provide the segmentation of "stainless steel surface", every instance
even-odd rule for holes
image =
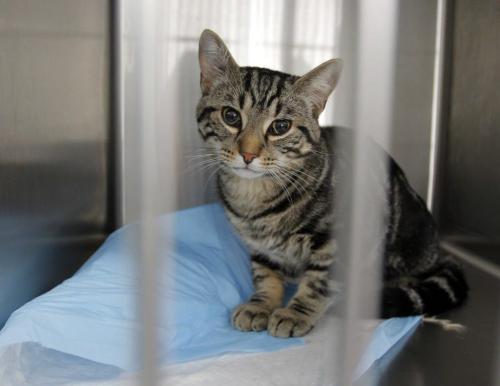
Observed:
[[[363,380],[376,380],[376,384],[380,386],[499,386],[500,378],[498,372],[500,368],[500,330],[500,280],[486,272],[465,264],[466,273],[472,288],[469,299],[463,307],[442,315],[442,318],[450,319],[454,322],[461,323],[467,327],[467,331],[462,335],[454,332],[445,331],[438,326],[425,324],[419,326],[411,337],[387,354],[368,374]]]
[[[432,386],[464,385],[491,386],[500,385],[500,281],[498,265],[500,261],[500,221],[498,199],[500,195],[500,159],[498,148],[500,141],[500,22],[500,2],[493,0],[479,0],[475,1],[457,0],[451,3],[451,56],[447,70],[449,79],[447,125],[444,134],[444,155],[440,167],[438,191],[440,223],[446,241],[443,245],[447,251],[462,259],[471,290],[469,300],[461,307],[440,316],[445,319],[464,324],[468,331],[462,335],[444,330],[436,326],[424,324],[418,327],[415,334],[395,348],[375,366],[361,382],[372,381],[379,385]]]
[[[433,71],[436,46],[435,41],[437,10],[437,0],[425,0],[423,1],[398,1],[398,13],[396,31],[396,48],[394,60],[394,91],[392,111],[392,135],[389,150],[404,170],[410,182],[416,191],[425,199],[427,194],[429,175],[429,166],[431,134],[431,121],[433,90]]]
[[[15,0],[0,1],[0,183],[2,187],[0,191],[0,326],[13,310],[59,281],[76,269],[99,241],[108,228],[108,144],[109,133],[108,110],[108,1],[100,0],[59,1]]]
[[[427,206],[432,213],[436,213],[436,185],[438,177],[438,170],[441,146],[442,127],[445,115],[443,105],[446,105],[445,91],[446,79],[445,67],[447,60],[448,36],[447,31],[449,27],[449,10],[450,8],[448,0],[437,0],[437,7],[435,41],[435,49],[433,75],[433,87],[431,117],[431,127],[429,153],[429,171],[427,192],[426,199]]]
[[[446,133],[447,137],[443,167],[444,176],[441,186],[441,222],[445,232],[468,236],[474,235],[481,236],[478,240],[500,242],[500,209],[498,202],[500,195],[500,49],[500,2],[493,0],[478,0],[474,1],[456,0],[454,8],[453,48],[452,55],[449,124]],[[500,264],[500,253],[496,259]]]

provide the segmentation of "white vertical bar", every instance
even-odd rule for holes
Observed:
[[[359,340],[360,322],[364,319],[377,318],[383,263],[382,248],[376,247],[377,239],[383,246],[384,226],[384,215],[387,208],[384,194],[375,190],[381,182],[386,179],[386,165],[370,151],[373,147],[368,138],[376,140],[383,147],[388,147],[391,132],[394,85],[394,67],[396,51],[396,24],[398,13],[398,5],[396,0],[380,2],[373,0],[358,0],[356,5],[343,3],[346,10],[350,8],[350,16],[353,20],[347,20],[357,35],[354,52],[350,52],[352,62],[347,64],[355,70],[351,75],[352,86],[356,89],[351,94],[351,100],[355,105],[347,120],[353,124],[354,137],[352,174],[341,176],[341,183],[348,184],[352,189],[349,207],[342,221],[349,225],[344,233],[340,235],[339,245],[344,245],[346,254],[338,258],[347,262],[347,268],[343,275],[345,298],[345,304],[342,315],[343,332],[341,337],[342,343],[338,348],[341,361],[340,374],[340,385],[351,385],[354,381],[354,373],[360,359],[364,344]],[[350,146],[347,142],[339,146]],[[339,202],[338,207],[346,204]]]
[[[162,11],[166,3],[156,0],[120,0],[121,16],[120,84],[121,134],[122,139],[120,165],[122,176],[121,186],[123,195],[122,204],[124,223],[140,219],[140,250],[137,263],[138,271],[138,287],[137,308],[141,325],[137,338],[137,349],[134,354],[139,363],[141,372],[137,382],[141,385],[150,386],[158,384],[158,370],[159,358],[166,359],[163,345],[159,347],[158,343],[160,338],[158,324],[163,324],[166,310],[162,309],[160,315],[156,293],[159,288],[165,288],[166,283],[159,283],[159,272],[168,268],[160,259],[158,244],[159,237],[156,217],[161,210],[171,210],[175,208],[176,188],[176,147],[175,122],[165,118],[173,115],[171,105],[175,105],[175,96],[167,93],[168,87],[167,38],[160,33],[165,30],[165,15]],[[166,245],[167,234],[162,230],[162,245]],[[162,257],[167,252],[162,249]]]
[[[438,0],[437,5],[436,29],[434,65],[433,84],[433,89],[431,113],[431,132],[430,149],[429,170],[427,200],[427,206],[432,213],[435,208],[435,191],[438,156],[440,135],[442,128],[442,108],[441,104],[442,100],[443,84],[445,56],[446,18],[447,0]]]
[[[115,217],[114,219],[116,226],[123,226],[125,217],[125,192],[124,177],[125,171],[124,166],[125,164],[124,155],[124,75],[122,61],[123,46],[124,16],[123,3],[119,0],[112,1],[111,11],[115,14],[110,18],[114,22],[112,37],[113,41],[111,44],[114,50],[110,54],[114,56],[113,60],[114,68],[111,69],[112,73],[114,90],[111,89],[114,107],[112,110],[114,126],[110,129],[115,131],[114,136],[115,143],[113,143],[114,151],[114,170],[115,174],[114,179],[114,209]]]
[[[145,0],[141,2],[130,0],[138,10],[129,17],[139,23],[137,40],[135,77],[137,81],[138,96],[135,100],[138,107],[138,125],[128,129],[135,130],[139,148],[138,186],[136,188],[139,198],[140,218],[142,222],[141,231],[141,253],[139,261],[139,283],[140,287],[139,308],[141,313],[142,327],[140,342],[141,377],[139,382],[143,386],[157,386],[159,372],[158,365],[168,357],[165,346],[169,332],[163,328],[171,310],[159,307],[159,300],[156,295],[160,288],[163,292],[170,283],[160,282],[160,272],[173,268],[168,266],[168,260],[161,260],[160,256],[167,256],[166,246],[170,245],[171,228],[162,223],[162,231],[160,235],[157,217],[161,212],[170,212],[176,209],[177,164],[178,94],[175,78],[169,68],[177,56],[170,43],[172,25],[178,17],[178,12],[164,12],[172,3],[159,0]],[[166,382],[166,373],[162,370],[162,380]],[[159,244],[160,236],[162,247],[160,255]],[[161,334],[158,325],[162,326]]]
[[[158,264],[156,242],[156,231],[154,223],[154,217],[157,212],[157,198],[156,194],[157,166],[155,150],[156,146],[157,102],[156,82],[157,68],[156,68],[158,41],[156,26],[156,14],[158,10],[156,0],[144,0],[139,3],[137,18],[139,24],[138,33],[138,59],[137,72],[139,87],[138,107],[140,138],[140,183],[138,190],[140,194],[140,208],[143,224],[141,230],[141,253],[139,265],[140,271],[140,295],[139,304],[143,326],[141,337],[140,355],[142,375],[140,379],[143,386],[153,386],[157,384],[157,377],[158,349],[156,344],[158,336],[156,325],[158,316],[155,292],[157,285],[157,268]]]

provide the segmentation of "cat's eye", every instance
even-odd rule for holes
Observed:
[[[239,112],[234,109],[230,107],[224,107],[222,111],[222,117],[225,123],[230,126],[238,128],[241,128],[241,117]]]
[[[274,120],[268,130],[268,134],[271,135],[276,136],[280,136],[284,134],[290,130],[291,126],[291,122],[288,120],[281,119],[281,120]]]

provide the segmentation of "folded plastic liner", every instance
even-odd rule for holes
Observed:
[[[174,248],[160,242],[161,259],[169,262],[159,269],[158,306],[161,311],[158,323],[161,376],[168,377],[168,385],[206,385],[301,384],[317,385],[326,384],[322,376],[325,337],[334,343],[340,327],[339,321],[332,315],[326,316],[306,339],[280,339],[269,336],[266,332],[246,333],[236,331],[229,322],[231,310],[252,295],[252,285],[248,253],[225,218],[220,206],[213,204],[182,211],[159,218],[157,222],[160,233],[173,229]],[[113,233],[101,247],[74,276],[52,290],[24,305],[11,316],[0,335],[0,385],[44,385],[89,384],[110,385],[131,384],[140,362],[137,357],[136,344],[140,323],[136,310],[138,245],[140,224],[131,224]],[[366,321],[359,334],[368,344],[357,373],[362,373],[389,350],[419,322],[419,317],[383,321]]]

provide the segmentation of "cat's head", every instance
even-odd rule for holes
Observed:
[[[343,62],[337,59],[329,60],[301,77],[261,68],[238,66],[225,44],[219,36],[210,30],[205,30],[200,37],[199,48],[199,59],[201,74],[201,87],[202,95],[197,108],[198,130],[211,150],[210,154],[225,168],[244,178],[276,175],[282,167],[295,169],[300,166],[308,156],[315,153],[320,139],[320,130],[318,118],[324,107],[339,78]]]

